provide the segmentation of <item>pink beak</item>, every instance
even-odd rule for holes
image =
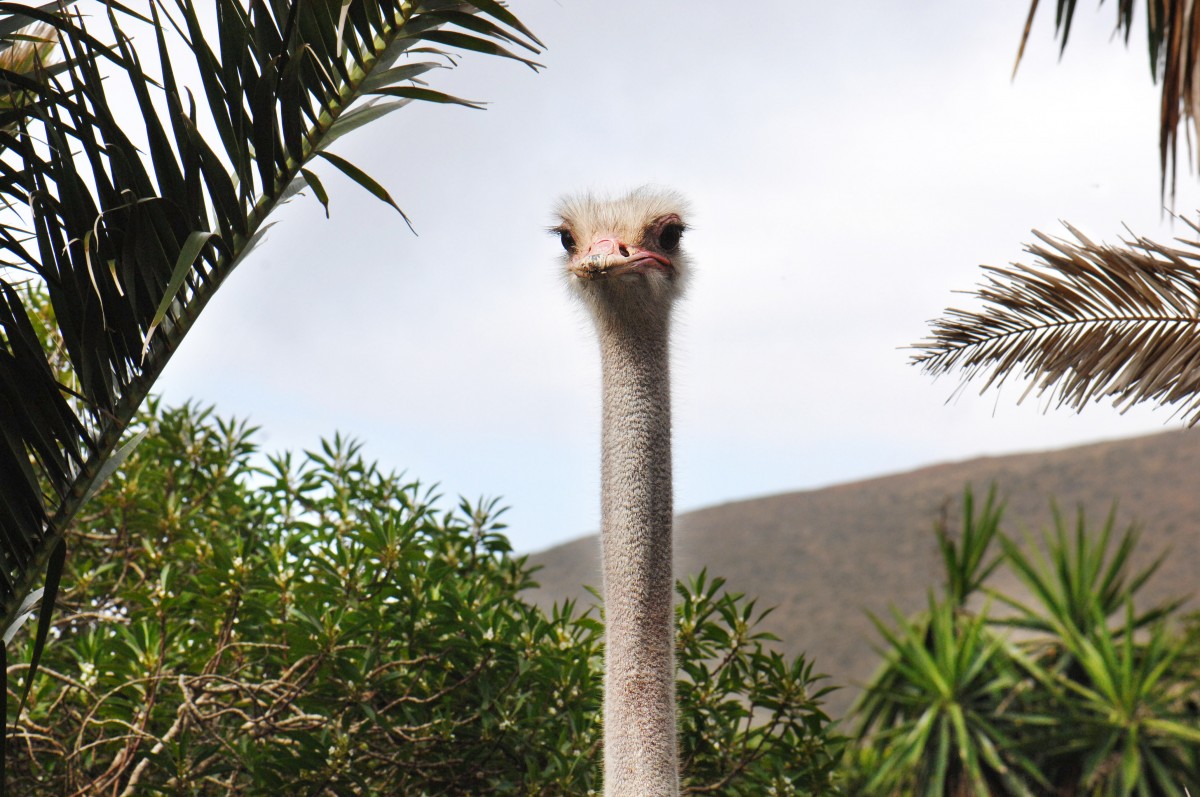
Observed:
[[[607,237],[594,240],[585,252],[572,259],[570,270],[577,276],[584,279],[595,279],[632,273],[645,273],[651,269],[658,269],[669,273],[673,271],[673,265],[670,259],[661,254],[638,247],[625,244],[615,238]]]

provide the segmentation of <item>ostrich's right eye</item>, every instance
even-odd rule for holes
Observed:
[[[666,225],[659,234],[659,244],[665,252],[673,252],[679,245],[684,228],[681,224],[675,223],[671,223]]]
[[[570,231],[564,229],[559,231],[561,243],[565,251],[572,252],[576,247],[576,242]]]

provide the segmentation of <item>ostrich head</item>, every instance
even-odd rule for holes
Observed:
[[[680,244],[686,225],[684,219],[686,207],[682,199],[672,192],[642,187],[616,200],[599,199],[589,194],[565,198],[557,208],[561,224],[551,229],[562,241],[567,278],[575,292],[600,322],[624,321],[639,324],[668,321],[673,303],[681,294],[689,276],[689,261]]]

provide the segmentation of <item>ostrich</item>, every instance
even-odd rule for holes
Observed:
[[[601,535],[606,626],[604,705],[604,797],[675,797],[679,790],[675,695],[672,542],[672,490],[668,337],[672,307],[685,285],[690,269],[679,242],[685,229],[683,201],[673,193],[642,188],[612,202],[585,196],[563,199],[558,208],[561,224],[553,230],[562,240],[567,279],[593,318],[601,349],[603,393]]]

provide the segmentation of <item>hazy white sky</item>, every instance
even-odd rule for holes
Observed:
[[[955,381],[934,382],[909,365],[905,346],[924,336],[927,322],[979,280],[978,265],[1019,261],[1032,227],[1057,234],[1064,218],[1098,239],[1116,240],[1123,225],[1158,239],[1184,233],[1159,213],[1156,88],[1151,83],[1139,19],[1130,49],[1112,38],[1114,8],[1080,8],[1068,51],[1059,63],[1051,8],[1043,8],[1018,78],[1009,79],[1028,4],[1011,0],[758,3],[512,0],[512,8],[548,45],[542,73],[480,56],[431,77],[432,87],[490,103],[488,111],[415,104],[339,142],[334,150],[379,178],[415,222],[415,238],[395,213],[322,164],[317,167],[333,199],[330,221],[312,198],[291,203],[268,239],[224,286],[157,386],[170,403],[195,398],[261,426],[267,451],[309,447],[336,431],[364,440],[366,455],[457,495],[503,495],[515,547],[530,552],[593,531],[598,525],[599,366],[590,324],[561,285],[557,240],[544,234],[556,196],[580,189],[615,191],[648,182],[677,188],[695,208],[686,242],[698,265],[676,329],[674,358],[676,497],[681,510],[754,495],[822,486],[979,454],[1038,449],[1173,428],[1168,411],[1045,411],[1033,400],[1018,408],[1019,385],[979,397],[973,387],[948,405]],[[1197,208],[1195,178],[1183,175],[1177,208]]]

